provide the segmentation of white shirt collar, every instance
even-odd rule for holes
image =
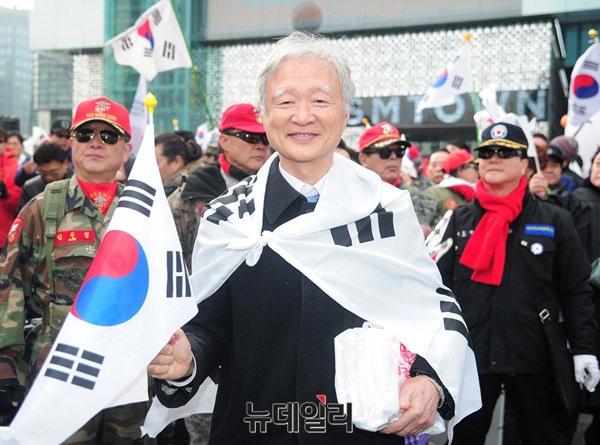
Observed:
[[[324,183],[326,179],[330,173],[331,169],[313,186],[307,184],[292,175],[286,171],[282,167],[279,163],[279,170],[282,175],[287,182],[297,191],[305,196],[310,196],[314,195],[313,190],[316,190],[319,195],[321,194],[323,187]]]

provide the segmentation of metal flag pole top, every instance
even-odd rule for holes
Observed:
[[[157,100],[154,95],[150,92],[149,91],[145,97],[144,102],[144,103],[148,109],[149,123],[149,124],[153,125],[154,124],[153,119],[153,110],[157,103]]]

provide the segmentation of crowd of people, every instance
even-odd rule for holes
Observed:
[[[195,414],[171,426],[162,443],[219,443],[417,443],[438,416],[450,422],[456,444],[483,444],[502,387],[518,424],[515,444],[570,444],[580,411],[594,415],[585,435],[587,445],[600,443],[600,399],[595,390],[599,380],[600,290],[591,279],[592,263],[600,257],[600,147],[593,156],[589,174],[582,175],[576,139],[533,134],[539,163],[527,156],[528,140],[523,130],[509,122],[495,122],[483,131],[479,146],[472,148],[463,141],[452,141],[432,153],[424,154],[387,121],[364,128],[355,151],[342,140],[355,90],[346,61],[328,39],[296,32],[276,44],[257,79],[257,104],[238,103],[226,108],[221,117],[218,139],[203,151],[189,131],[156,134],[156,160],[193,283],[200,280],[210,293],[199,296],[199,314],[181,329],[148,366],[154,392],[167,408],[188,404],[205,378],[220,384],[213,414]],[[0,288],[0,423],[9,423],[45,359],[90,266],[115,209],[132,163],[129,114],[122,105],[102,97],[79,103],[72,121],[58,120],[30,158],[23,152],[23,136],[0,128]],[[272,422],[264,432],[252,432],[247,422],[250,401],[255,412],[269,412],[276,403],[313,403],[317,395],[336,403],[334,337],[367,323],[390,330],[416,349],[409,380],[397,391],[401,415],[375,433],[332,423],[320,434],[309,434],[304,426],[290,432],[288,424]],[[65,443],[143,443],[138,431],[149,406],[143,402],[103,410]],[[566,373],[556,369],[551,338],[567,349]],[[443,249],[432,262],[424,241],[438,232]],[[227,245],[239,241],[252,247],[231,252]],[[465,396],[463,389],[474,383],[480,394]],[[575,388],[570,401],[561,396],[568,385]],[[213,270],[222,263],[222,277],[204,272]],[[468,368],[471,353],[477,368]]]

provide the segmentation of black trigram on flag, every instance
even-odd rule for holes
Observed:
[[[584,61],[582,67],[582,68],[587,69],[593,71],[598,71],[600,65],[598,63],[591,61]]]
[[[46,368],[45,376],[78,386],[86,389],[93,390],[97,378],[100,372],[100,367],[103,363],[104,357],[98,354],[69,345],[59,343],[52,355],[47,370]]]
[[[379,235],[381,239],[395,236],[395,231],[393,223],[393,213],[387,211],[379,204],[372,214],[358,220],[351,224],[340,226],[330,229],[331,236],[335,244],[341,246],[349,247],[353,245],[351,230],[356,232],[356,237],[359,243],[372,242],[375,238],[371,215],[376,215],[376,225],[375,229],[378,229]]]
[[[465,337],[470,344],[470,337],[466,325],[462,319],[462,314],[457,303],[449,301],[440,301],[440,309],[443,314],[454,314],[459,315],[460,319],[444,315],[444,326],[445,330],[451,330],[457,332]],[[448,296],[454,298],[454,294],[448,289],[440,287],[436,289],[437,294]]]
[[[121,42],[122,48],[125,51],[129,49],[133,46],[133,43],[130,37],[129,36],[125,36],[127,37],[122,38]]]
[[[174,60],[175,56],[175,46],[172,42],[165,41],[163,47],[163,51],[162,55],[165,59],[166,58]]]
[[[451,86],[452,88],[456,89],[460,89],[461,86],[464,80],[464,78],[459,76],[454,76]]]
[[[167,264],[167,285],[166,294],[167,298],[177,297],[175,298],[187,297],[191,297],[191,289],[187,272],[182,253],[181,251],[167,251],[167,256],[166,260]]]
[[[586,106],[576,105],[578,104],[573,104],[572,109],[573,113],[579,115],[585,115],[586,113]]]
[[[156,9],[152,12],[152,17],[154,25],[159,25],[162,19],[161,13],[160,10]]]
[[[138,180],[128,180],[125,188],[119,199],[118,207],[128,208],[149,217],[151,212],[156,192],[154,188],[143,182]]]
[[[253,187],[253,185],[256,180],[256,176],[251,176],[243,180],[225,194],[218,197],[211,201],[209,205],[205,206],[205,212],[209,212],[206,220],[218,225],[220,221],[225,221],[236,212],[241,220],[246,213],[252,215],[256,209],[253,198],[248,199]]]

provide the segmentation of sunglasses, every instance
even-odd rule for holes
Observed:
[[[70,135],[69,133],[58,133],[53,135],[56,137],[62,139],[67,139],[71,136]]]
[[[260,142],[265,145],[269,145],[269,142],[266,133],[253,133],[242,131],[238,132],[223,132],[223,134],[233,136],[238,138],[249,144],[256,144]]]
[[[476,164],[472,162],[465,164],[459,167],[459,170],[465,170],[471,168],[477,168]]]
[[[504,159],[508,159],[514,157],[522,157],[523,150],[519,149],[514,149],[506,147],[499,147],[497,148],[479,148],[478,151],[479,157],[482,159],[490,159],[495,154],[497,154],[499,158]]]
[[[381,159],[387,159],[391,157],[392,152],[396,154],[397,158],[401,158],[405,155],[406,147],[401,147],[393,148],[385,147],[380,149],[367,149],[362,152],[368,155],[375,153],[377,153]]]
[[[117,143],[120,136],[116,131],[108,130],[105,129],[101,130],[97,130],[89,128],[83,128],[75,131],[75,137],[77,141],[81,143],[85,143],[91,141],[97,133],[101,141],[106,144],[113,145]]]

